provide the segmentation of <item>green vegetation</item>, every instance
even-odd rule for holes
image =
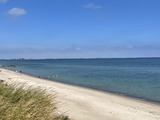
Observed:
[[[67,116],[59,115],[57,114],[56,110],[56,106],[55,97],[50,95],[46,91],[39,88],[35,88],[29,87],[30,88],[25,88],[24,85],[9,85],[5,84],[1,79],[0,81],[0,120],[69,120]]]

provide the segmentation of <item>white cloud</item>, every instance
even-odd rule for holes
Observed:
[[[15,8],[17,7],[10,9],[10,11],[9,9],[7,13],[8,15],[17,16],[21,16],[26,14],[27,13],[25,9],[19,8]]]
[[[0,0],[0,4],[4,4],[8,2],[8,0]]]
[[[89,3],[83,6],[86,8],[91,9],[99,9],[103,7],[104,6],[98,5],[93,4],[95,3]]]

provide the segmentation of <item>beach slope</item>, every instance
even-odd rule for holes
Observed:
[[[74,120],[160,120],[160,104],[156,104],[151,102],[144,101],[127,97],[99,91],[88,89],[86,88],[69,85],[64,84],[50,81],[34,77],[20,73],[4,69],[0,69],[0,80],[3,80],[9,84],[18,84],[22,83],[22,84],[26,83],[26,86],[41,87],[47,90],[50,94],[54,94],[56,93],[58,104],[58,108],[60,113],[63,113],[67,115]]]

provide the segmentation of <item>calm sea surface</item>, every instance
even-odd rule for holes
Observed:
[[[149,100],[160,102],[160,58],[135,58],[129,59],[123,59],[64,59],[42,60],[0,60],[0,65],[15,65],[16,67],[11,69],[21,71],[36,76],[40,76],[52,80],[66,83],[71,84],[92,88],[104,91],[113,92]]]

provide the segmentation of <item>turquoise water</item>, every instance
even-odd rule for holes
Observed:
[[[135,58],[130,59],[124,58],[126,59],[64,59],[42,60],[1,60],[0,63],[2,65],[15,65],[16,67],[11,69],[26,72],[24,73],[30,74],[36,76],[40,76],[44,78],[47,78],[51,80],[77,85],[109,92],[113,92],[121,94],[140,98],[153,101],[160,102],[160,58]]]

